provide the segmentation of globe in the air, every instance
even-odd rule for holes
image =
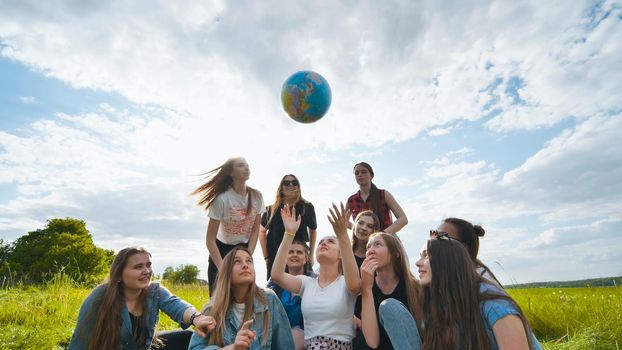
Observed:
[[[295,73],[284,82],[281,93],[281,97],[283,108],[292,119],[301,123],[312,123],[317,121],[325,115],[330,106],[332,97],[330,87],[325,79],[318,73],[311,71],[300,71]]]

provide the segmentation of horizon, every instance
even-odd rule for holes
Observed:
[[[8,242],[44,226],[47,219],[70,217],[85,220],[97,246],[116,251],[137,244],[151,252],[155,272],[161,274],[166,266],[196,265],[207,279],[206,214],[189,194],[201,181],[200,175],[234,156],[244,156],[252,169],[248,185],[261,191],[266,205],[270,204],[282,175],[292,173],[300,179],[302,195],[315,205],[319,238],[333,231],[326,217],[330,203],[343,201],[358,190],[351,168],[362,160],[374,167],[376,185],[391,192],[408,216],[409,224],[398,233],[413,265],[430,229],[436,229],[445,217],[460,217],[487,230],[480,240],[480,258],[504,284],[559,280],[579,280],[622,275],[622,182],[622,149],[617,145],[622,126],[622,9],[620,1],[582,1],[554,4],[507,1],[483,2],[340,3],[320,1],[313,3],[195,2],[183,4],[139,1],[126,4],[87,2],[77,3],[0,2],[0,221],[0,237]],[[293,122],[281,107],[280,88],[287,77],[299,70],[313,70],[329,81],[333,103],[321,121],[306,125]],[[254,252],[258,277],[266,276],[260,246]]]

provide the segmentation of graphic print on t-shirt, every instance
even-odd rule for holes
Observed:
[[[256,215],[247,215],[247,208],[231,207],[225,214],[225,219],[221,223],[224,227],[224,231],[228,235],[239,235],[248,236],[251,231],[253,225],[255,220]],[[255,211],[251,207],[251,214]]]

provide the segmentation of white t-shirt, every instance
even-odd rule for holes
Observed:
[[[217,196],[209,209],[208,216],[213,219],[221,221],[217,233],[217,239],[224,243],[231,245],[248,242],[250,237],[253,225],[257,216],[265,210],[262,196],[259,191],[252,192],[252,203],[250,213],[247,213],[248,199],[248,194],[240,195],[231,188]]]
[[[318,336],[327,336],[338,340],[350,342],[354,336],[354,328],[352,319],[354,312],[355,303],[357,296],[351,295],[347,288],[345,281],[345,277],[341,275],[333,282],[329,285],[323,288],[319,286],[317,278],[302,275],[300,276],[302,282],[300,290],[301,300],[301,308],[304,319],[304,338],[308,339]]]

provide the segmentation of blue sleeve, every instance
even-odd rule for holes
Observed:
[[[188,328],[189,325],[183,322],[183,316],[186,310],[190,307],[192,307],[192,305],[172,294],[163,286],[159,285],[156,291],[158,294],[158,308],[166,314],[173,320],[176,322],[184,329]]]
[[[498,320],[508,315],[519,315],[518,311],[510,301],[502,299],[484,300],[482,307],[482,314],[490,330]]]
[[[291,331],[289,320],[285,311],[281,303],[278,299],[277,296],[271,293],[267,293],[266,295],[268,299],[271,313],[272,341],[272,349],[281,350],[288,350],[296,348]]]
[[[68,348],[70,350],[79,350],[87,348],[89,339],[94,325],[93,319],[87,319],[89,315],[94,316],[95,312],[91,313],[95,303],[105,291],[106,287],[105,285],[100,285],[93,290],[87,297],[82,304],[79,311],[77,323],[71,338]]]

